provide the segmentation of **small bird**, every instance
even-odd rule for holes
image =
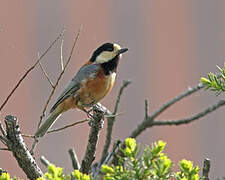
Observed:
[[[46,121],[40,127],[35,134],[35,137],[41,137],[45,135],[47,131],[53,124],[62,113],[70,109],[75,108],[79,109],[87,113],[87,108],[88,109],[98,102],[108,94],[111,90],[114,84],[118,65],[119,61],[122,56],[122,54],[128,50],[127,48],[121,48],[118,44],[112,43],[105,43],[95,50],[92,55],[89,61],[82,66],[79,70],[75,76],[69,83],[66,87],[50,110],[50,114]]]

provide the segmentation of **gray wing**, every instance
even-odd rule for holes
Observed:
[[[81,68],[75,76],[69,83],[67,86],[58,98],[56,102],[50,110],[50,113],[54,111],[60,103],[61,103],[67,98],[74,95],[77,90],[80,89],[81,85],[81,81],[87,78],[92,75],[94,75],[98,72],[99,66],[100,65],[94,64],[89,64],[91,65],[87,65]]]

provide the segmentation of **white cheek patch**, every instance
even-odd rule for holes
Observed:
[[[97,63],[101,64],[107,62],[112,59],[117,55],[112,52],[104,52],[102,53],[98,56],[97,55],[96,62]]]

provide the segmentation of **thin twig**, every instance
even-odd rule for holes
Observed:
[[[12,151],[10,149],[6,148],[0,148],[0,150],[7,151]]]
[[[52,88],[54,88],[54,86],[50,78],[42,65],[40,61],[39,64],[39,65],[44,75],[47,79]]]
[[[112,133],[113,127],[115,120],[115,116],[113,115],[116,115],[120,101],[121,97],[122,94],[124,89],[132,82],[129,81],[123,81],[123,83],[121,87],[120,88],[119,94],[118,94],[114,109],[114,111],[111,117],[107,117],[107,132],[105,142],[104,148],[101,156],[100,164],[102,164],[105,160],[106,156],[107,158],[109,148],[111,143]]]
[[[44,52],[37,60],[34,64],[34,65],[31,66],[20,79],[17,83],[13,89],[7,97],[3,103],[0,107],[0,111],[2,110],[5,105],[8,101],[15,91],[19,86],[21,83],[25,78],[36,66],[43,58],[48,52],[57,41],[63,36],[64,32],[64,29],[60,34],[50,45]]]
[[[89,134],[88,140],[88,144],[86,150],[85,155],[82,161],[80,171],[83,173],[88,173],[93,162],[95,158],[96,148],[98,140],[100,130],[102,127],[102,121],[104,118],[104,111],[97,106],[94,106],[93,109],[93,116],[91,128]]]
[[[74,51],[75,45],[77,44],[77,40],[78,40],[80,34],[81,28],[80,28],[74,40],[74,42],[71,50],[70,53],[69,57],[65,65],[63,70],[61,72],[55,84],[53,89],[52,90],[46,103],[42,112],[42,115],[40,117],[40,121],[39,121],[37,129],[39,129],[40,126],[42,122],[42,120],[45,115],[46,110],[51,99],[54,93],[56,88],[58,85],[60,80],[66,69],[66,68],[68,65],[72,57],[72,55]],[[38,141],[35,137],[35,140],[32,145],[31,152],[33,154],[35,148],[38,142]]]
[[[80,35],[80,28],[75,38],[72,48],[70,52],[70,55],[63,70],[61,72],[54,86],[54,87],[51,92],[46,103],[42,112],[42,114],[40,118],[40,121],[39,121],[37,129],[39,128],[42,122],[42,120],[45,115],[46,110],[51,99],[54,93],[56,88],[58,85],[60,80],[66,69],[66,68],[70,61],[72,57],[75,46],[77,43],[77,41]],[[35,137],[35,140],[32,145],[31,152],[33,154],[35,148],[38,142],[38,141]]]
[[[145,118],[146,120],[149,116],[148,114],[149,110],[149,107],[147,99],[145,99]]]
[[[26,134],[22,134],[22,137],[31,138],[35,138],[35,136],[33,135]]]
[[[173,99],[164,104],[155,112],[151,115],[151,118],[154,119],[160,114],[172,105],[184,98],[198,91],[204,87],[202,83],[199,83],[196,87],[192,88],[187,88],[189,89],[185,92],[177,96]]]
[[[70,158],[72,162],[73,169],[76,170],[80,169],[80,165],[76,154],[74,148],[73,150],[72,148],[68,150],[70,157]]]
[[[111,153],[108,154],[105,160],[102,164],[108,164],[111,158],[115,153],[116,151],[119,147],[119,146],[122,142],[119,140],[118,140],[114,142],[113,147]]]
[[[41,156],[40,159],[41,163],[45,166],[48,167],[51,163],[43,156]]]
[[[130,137],[134,137],[135,138],[143,131],[147,128],[149,128],[155,126],[159,126],[174,125],[178,125],[187,124],[199,119],[214,111],[220,107],[224,106],[225,104],[225,100],[221,100],[215,104],[211,106],[210,106],[203,111],[194,115],[190,117],[178,120],[160,121],[151,121],[151,120],[150,116],[142,125],[143,126],[138,126],[138,127],[135,132],[134,130],[131,134]]]
[[[154,121],[150,124],[149,124],[150,126],[147,125],[148,128],[153,126],[157,126],[174,125],[178,125],[187,124],[199,119],[214,111],[220,107],[225,105],[225,100],[221,100],[215,104],[211,106],[210,106],[203,111],[199,113],[196,114],[196,115],[186,118],[178,120],[161,121]]]
[[[38,138],[34,137],[34,142],[33,143],[30,151],[31,155],[34,155],[34,151],[36,147],[38,142]]]
[[[104,164],[108,164],[110,160],[114,155],[116,151],[119,147],[119,145],[122,143],[120,142],[122,141],[118,140],[114,142],[113,147],[111,151],[107,156],[104,161],[105,162],[99,163],[101,162],[97,163],[95,164],[97,165],[92,166],[92,174],[94,179],[96,179],[98,176],[101,170],[102,165]]]
[[[210,159],[206,158],[204,161],[202,173],[203,178],[202,176],[202,179],[205,180],[209,180],[209,176],[210,166]]]
[[[81,124],[85,122],[89,121],[89,119],[85,119],[85,120],[78,121],[68,125],[64,126],[60,128],[54,129],[47,131],[47,133],[50,133],[60,131],[70,127],[77,126],[75,125]]]
[[[61,67],[62,71],[64,68],[63,54],[63,44],[64,40],[62,38],[60,49],[60,53]]]
[[[204,87],[201,83],[196,86],[197,87],[192,88],[188,88],[188,90],[181,94],[177,96],[171,100],[164,104],[156,111],[150,116],[148,117],[145,117],[143,121],[139,124],[135,130],[134,129],[130,135],[130,137],[134,137],[134,138],[141,134],[146,128],[151,127],[152,124],[156,117],[159,115],[172,105],[184,98],[198,91]],[[146,116],[146,114],[144,115]]]
[[[0,130],[3,136],[6,136],[6,132],[3,127],[1,121],[0,122]]]
[[[113,114],[116,114],[117,112],[120,101],[120,99],[124,89],[132,82],[128,80],[124,80],[119,92],[119,94],[118,94],[115,106]]]
[[[54,87],[51,92],[46,103],[42,112],[42,114],[40,118],[39,125],[38,123],[38,127],[37,129],[39,128],[42,122],[42,120],[45,115],[46,110],[51,99],[54,93],[56,88],[58,85],[60,80],[66,69],[66,68],[68,65],[72,57],[73,52],[78,39],[80,34],[81,29],[80,28],[76,36],[71,50],[70,53],[69,57],[64,67],[64,68],[61,72],[54,86]]]
[[[7,145],[7,140],[6,136],[4,136],[0,135],[0,141],[5,145]]]

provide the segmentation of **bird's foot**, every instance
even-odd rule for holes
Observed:
[[[88,115],[86,116],[90,119],[93,119],[93,114],[91,113],[93,110],[93,108],[92,108],[88,110],[84,109],[82,110]]]

